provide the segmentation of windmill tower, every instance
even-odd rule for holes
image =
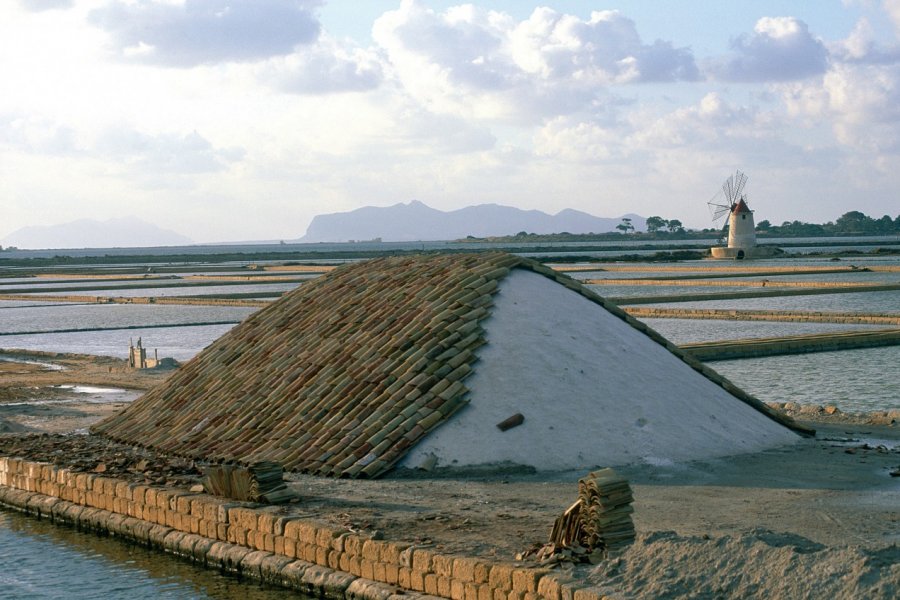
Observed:
[[[770,248],[759,248],[757,244],[753,212],[749,209],[744,191],[748,178],[742,171],[736,171],[734,175],[729,176],[715,196],[708,203],[714,222],[728,214],[726,225],[728,230],[727,247],[715,247],[711,249],[713,258],[728,258],[733,259],[756,258],[772,256],[776,253],[776,249]]]

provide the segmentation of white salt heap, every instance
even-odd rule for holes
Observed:
[[[501,282],[490,317],[482,323],[489,343],[478,351],[479,360],[466,384],[471,390],[469,405],[411,449],[399,466],[416,467],[432,455],[438,458],[437,466],[467,466],[509,462],[547,470],[588,469],[597,465],[610,466],[639,462],[662,463],[709,458],[761,450],[798,441],[799,436],[725,391],[656,342],[590,300],[541,275],[516,268]],[[495,425],[517,413],[524,415],[524,424],[502,432]]]

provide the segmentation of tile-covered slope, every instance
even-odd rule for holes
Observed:
[[[286,469],[341,476],[375,476],[386,470],[422,437],[464,405],[467,391],[463,381],[472,370],[476,349],[485,342],[480,322],[488,315],[498,283],[519,260],[502,252],[376,259],[342,268],[300,287],[246,320],[189,362],[165,384],[148,392],[122,413],[94,427],[96,434],[199,458],[243,461],[272,460],[284,464]]]
[[[677,354],[690,365],[744,401],[776,419],[783,419],[640,323],[573,280],[535,262],[500,252],[383,258],[342,267],[295,290],[255,314],[199,354],[162,385],[145,394],[123,412],[95,426],[92,432],[123,441],[206,460],[277,461],[290,470],[345,477],[375,477],[386,471],[431,430],[439,426],[467,403],[465,379],[472,371],[477,349],[486,342],[480,322],[489,315],[500,280],[513,268],[527,268],[551,278],[602,305]]]

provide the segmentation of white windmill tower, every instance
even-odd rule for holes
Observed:
[[[774,254],[774,249],[766,248],[759,248],[757,244],[753,212],[749,209],[744,191],[748,178],[742,171],[736,171],[734,175],[729,176],[722,186],[721,190],[707,203],[712,214],[714,223],[728,213],[727,227],[728,231],[727,247],[715,247],[711,249],[713,258],[729,258],[734,259],[757,258],[763,255],[770,256]]]

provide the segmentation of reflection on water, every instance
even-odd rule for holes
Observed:
[[[126,598],[130,600],[155,599],[226,599],[273,600],[304,597],[292,591],[262,585],[254,581],[221,574],[116,538],[98,536],[0,509],[0,556],[4,565],[0,572],[0,597],[11,599],[111,599]]]

